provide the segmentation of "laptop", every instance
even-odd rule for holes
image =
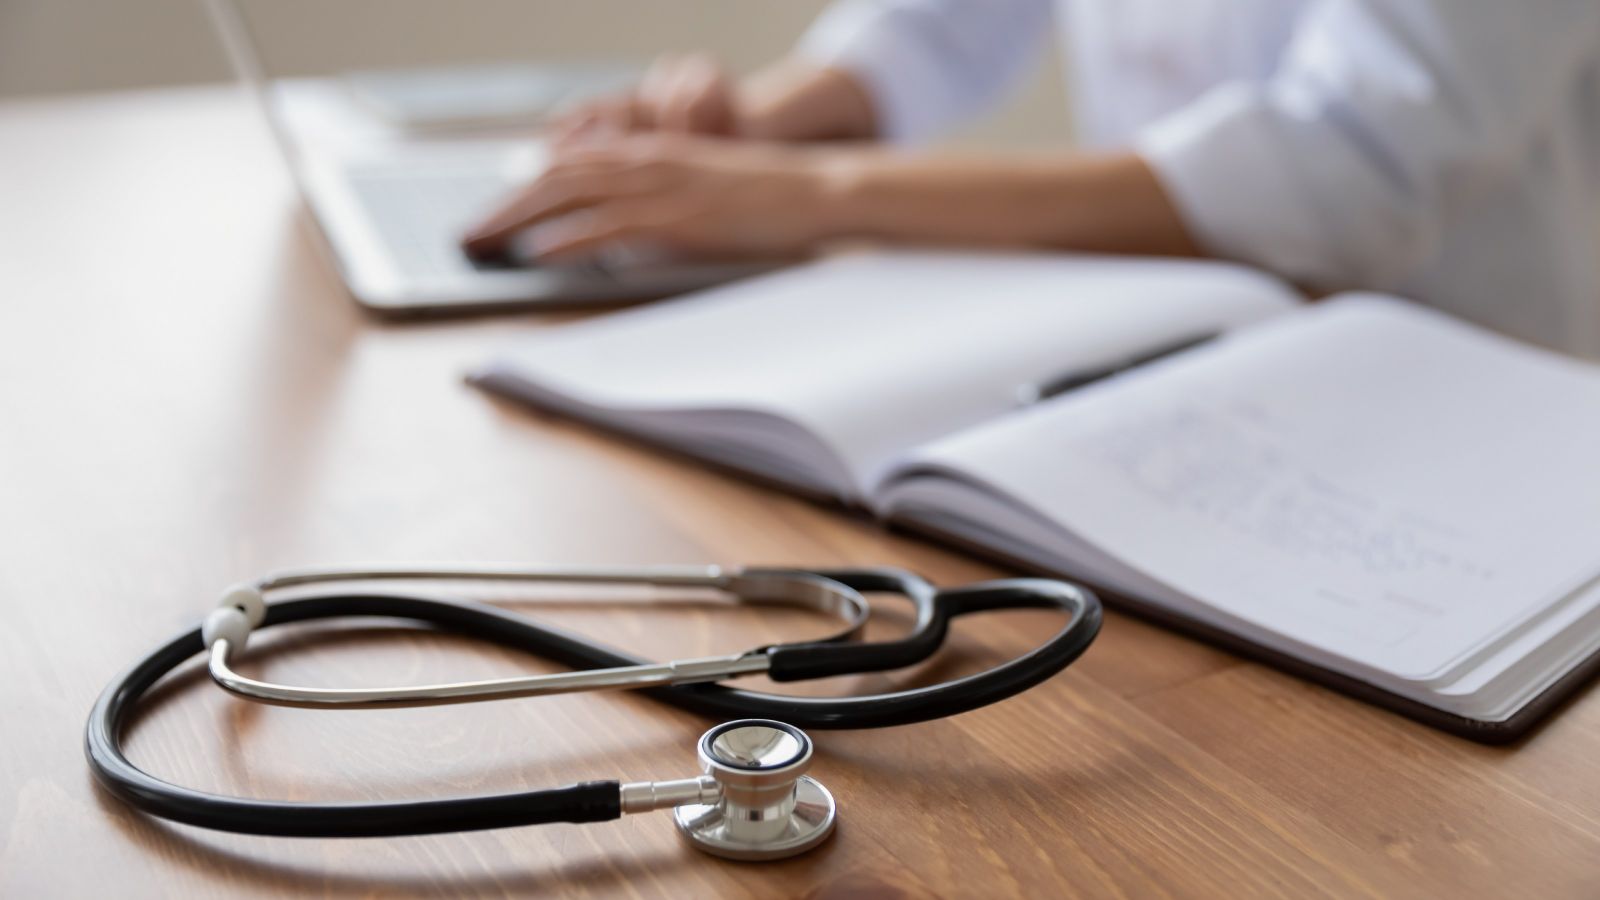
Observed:
[[[207,7],[234,69],[256,98],[274,139],[350,293],[361,306],[384,315],[403,316],[616,303],[661,297],[704,287],[763,271],[771,265],[674,263],[636,248],[623,248],[583,263],[541,267],[525,253],[494,261],[473,261],[459,247],[460,236],[515,189],[539,174],[545,153],[536,140],[457,135],[431,136],[387,125],[343,81],[325,78],[270,79],[240,0],[207,0]]]

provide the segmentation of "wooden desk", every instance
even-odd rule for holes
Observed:
[[[685,849],[663,817],[411,839],[337,842],[250,838],[166,825],[131,813],[93,787],[80,751],[84,717],[104,682],[138,653],[201,616],[221,586],[277,566],[356,559],[495,558],[603,563],[674,561],[900,564],[947,583],[992,576],[995,570],[828,511],[489,401],[461,384],[460,374],[498,342],[560,321],[533,315],[432,325],[380,325],[353,309],[305,229],[287,179],[247,106],[231,91],[208,89],[0,104],[0,548],[0,897],[554,894],[647,896],[1152,895],[1596,896],[1600,885],[1600,698],[1591,690],[1520,747],[1496,750],[1457,740],[1125,617],[1111,615],[1099,642],[1071,672],[1013,701],[953,720],[881,732],[820,734],[817,773],[842,800],[840,833],[818,853],[776,865],[728,864]],[[162,696],[131,736],[131,755],[154,771],[195,787],[286,799],[378,799],[506,790],[595,778],[672,778],[693,772],[692,740],[707,723],[629,696],[600,696],[411,711],[323,713],[246,706],[189,680]],[[385,636],[352,626],[266,642],[260,669],[307,683],[384,683],[526,671],[529,660],[434,635]],[[646,653],[702,653],[815,627],[805,622],[637,612],[608,620],[563,607],[548,614]],[[1051,617],[1017,613],[963,624],[938,674],[965,671],[1029,647]],[[863,677],[826,688],[878,688],[897,679]]]

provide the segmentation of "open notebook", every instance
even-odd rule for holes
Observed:
[[[1513,738],[1589,674],[1600,651],[1600,369],[1515,343],[1395,299],[1355,294],[1304,307],[1286,286],[1251,271],[1216,263],[1040,256],[891,254],[839,258],[703,292],[690,298],[548,331],[505,353],[475,377],[483,387],[815,495],[823,495],[1027,567],[1084,579],[1133,607],[1439,726],[1485,740]]]

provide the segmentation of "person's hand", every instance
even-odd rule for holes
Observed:
[[[660,57],[632,91],[588,101],[556,120],[551,132],[558,143],[593,137],[652,131],[727,136],[740,134],[739,104],[734,83],[722,68],[707,55],[694,55]]]
[[[502,254],[521,231],[533,228],[533,252],[541,262],[595,254],[612,245],[659,249],[679,258],[783,257],[804,254],[826,235],[825,171],[814,151],[776,145],[667,134],[642,134],[596,143],[558,145],[549,169],[462,239],[465,250],[476,258]]]

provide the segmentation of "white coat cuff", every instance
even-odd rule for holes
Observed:
[[[1329,244],[1318,223],[1313,199],[1306,196],[1307,188],[1284,156],[1290,142],[1274,132],[1283,126],[1257,87],[1230,83],[1214,89],[1190,105],[1147,126],[1135,137],[1134,148],[1154,171],[1198,243],[1212,254],[1253,264],[1304,283],[1333,288],[1339,268],[1329,257]]]

